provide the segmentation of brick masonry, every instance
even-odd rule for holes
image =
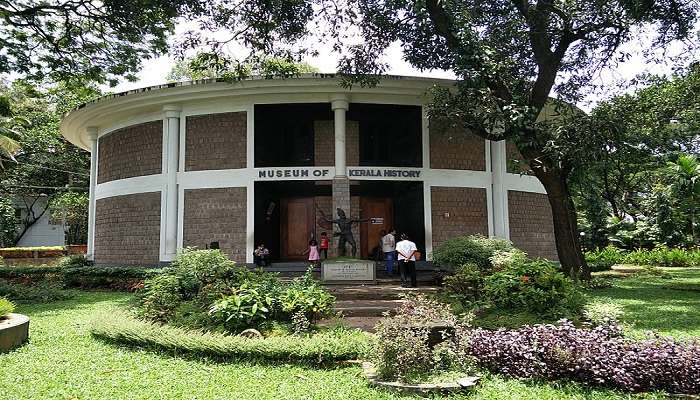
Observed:
[[[507,140],[506,145],[506,166],[507,172],[517,174],[522,174],[531,175],[532,172],[515,144]]]
[[[114,131],[99,139],[98,154],[97,184],[115,180],[161,173],[162,169],[163,124],[162,120],[158,120],[127,127]]]
[[[452,127],[443,126],[435,124],[430,126],[430,162],[431,168],[440,169],[473,170],[482,171],[486,171],[485,140],[467,131]]]
[[[185,152],[185,171],[246,168],[247,117],[246,112],[225,113],[190,116],[186,117]]]
[[[314,138],[315,166],[334,166],[335,162],[334,121],[314,121]],[[359,166],[359,123],[356,121],[346,121],[346,162],[348,166]]]
[[[100,264],[133,265],[154,265],[159,263],[160,243],[160,210],[161,196],[160,192],[150,192],[99,199],[96,201],[95,222],[95,263]]]
[[[184,219],[183,246],[203,248],[212,242],[219,241],[221,250],[233,260],[243,264],[246,260],[246,234],[247,230],[246,207],[246,187],[241,187],[229,188],[201,189],[185,190],[184,199]]]
[[[555,240],[551,208],[545,194],[523,192],[519,191],[508,191],[508,206],[510,238],[514,245],[527,253],[532,257],[540,257],[552,260],[558,260]]]
[[[488,216],[486,190],[481,188],[431,187],[432,227],[432,239],[434,248],[446,240],[460,235],[475,234],[488,235]]]

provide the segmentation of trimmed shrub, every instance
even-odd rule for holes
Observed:
[[[276,336],[263,339],[250,339],[242,337],[196,331],[189,331],[182,329],[135,319],[125,313],[116,311],[97,316],[90,325],[90,333],[97,338],[113,343],[163,351],[179,355],[184,354],[196,356],[203,356],[232,361],[241,360],[272,362],[295,362],[315,365],[362,358],[369,354],[369,339],[366,334],[355,330],[334,330],[307,336]]]
[[[4,282],[0,281],[0,295],[18,301],[41,302],[48,302],[71,299],[76,295],[73,292],[62,289],[61,285],[45,281],[39,282],[35,284],[27,285]]]
[[[576,284],[562,273],[553,263],[543,260],[536,260],[524,262],[517,262],[504,269],[489,276],[484,279],[484,299],[497,308],[512,310],[520,310],[532,312],[542,315],[557,317],[575,315],[580,311],[583,304],[583,298]]]
[[[463,340],[468,353],[479,365],[492,371],[516,378],[537,379],[570,379],[586,384],[605,386],[635,392],[662,390],[672,393],[697,394],[700,389],[700,344],[696,342],[682,342],[667,338],[653,338],[641,341],[626,339],[621,336],[621,329],[615,324],[602,325],[590,330],[577,328],[570,321],[561,321],[556,325],[533,325],[514,330],[493,330],[475,329]]]
[[[10,301],[4,297],[0,297],[0,319],[7,317],[9,314],[13,313],[15,309],[15,305]]]
[[[604,248],[586,252],[585,257],[587,263],[591,271],[601,271],[610,270],[614,265],[622,263],[625,259],[625,255],[624,251],[613,246],[608,246]]]
[[[496,238],[488,238],[477,235],[461,236],[449,239],[435,248],[433,252],[433,262],[437,265],[455,268],[467,264],[473,264],[482,269],[486,269],[491,266],[490,259],[497,251],[508,251],[513,249],[512,243],[508,240]]]
[[[0,267],[0,278],[14,283],[33,284],[46,281],[56,285],[70,288],[99,289],[134,291],[142,286],[144,279],[154,276],[162,272],[162,269],[139,266],[98,266],[82,265],[81,256],[66,257],[56,266],[49,266],[45,265],[37,266],[18,267],[8,266]]]

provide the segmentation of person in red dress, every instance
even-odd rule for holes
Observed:
[[[320,251],[323,256],[323,259],[328,259],[329,239],[326,232],[322,232],[320,238]]]

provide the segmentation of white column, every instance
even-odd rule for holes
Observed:
[[[180,115],[180,108],[173,105],[165,105],[163,108],[165,121],[164,126],[165,131],[163,137],[167,139],[163,145],[166,149],[167,160],[164,164],[168,168],[162,172],[166,175],[165,194],[165,203],[164,212],[161,217],[165,219],[165,245],[164,249],[165,253],[161,261],[170,261],[174,260],[177,253],[178,209],[178,198],[177,175],[179,160],[179,137]]]
[[[334,111],[334,130],[335,152],[335,170],[336,176],[347,176],[346,147],[346,113],[349,108],[349,103],[345,96],[338,96],[333,99],[331,103],[332,110]]]
[[[433,250],[432,241],[432,207],[431,188],[430,181],[423,179],[423,186],[424,228],[425,249],[426,255],[425,259],[432,262],[432,254]],[[429,119],[426,106],[422,106],[422,158],[424,171],[430,170],[430,156]]]
[[[494,141],[490,143],[491,155],[492,192],[493,212],[494,236],[509,239],[508,206],[507,189],[504,184],[504,179],[506,172],[506,142],[503,140],[499,141]]]
[[[87,127],[87,133],[90,143],[91,160],[90,165],[89,199],[88,220],[87,255],[86,256],[88,260],[94,260],[94,242],[95,220],[96,201],[95,196],[95,190],[97,182],[98,143],[98,131],[97,127]]]

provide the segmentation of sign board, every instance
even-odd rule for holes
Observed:
[[[383,225],[384,223],[384,218],[382,217],[375,217],[370,219],[370,223],[374,225]]]
[[[351,178],[360,178],[364,177],[371,178],[392,178],[417,179],[421,177],[421,170],[410,169],[382,168],[364,167],[366,168],[348,168],[348,176]]]
[[[340,261],[324,261],[322,264],[322,280],[326,282],[336,282],[340,283],[349,282],[374,282],[375,278],[375,262],[367,260],[344,260]]]
[[[287,167],[285,168],[262,168],[256,169],[255,176],[256,180],[303,180],[326,179],[332,179],[334,174],[331,168],[325,167]]]

